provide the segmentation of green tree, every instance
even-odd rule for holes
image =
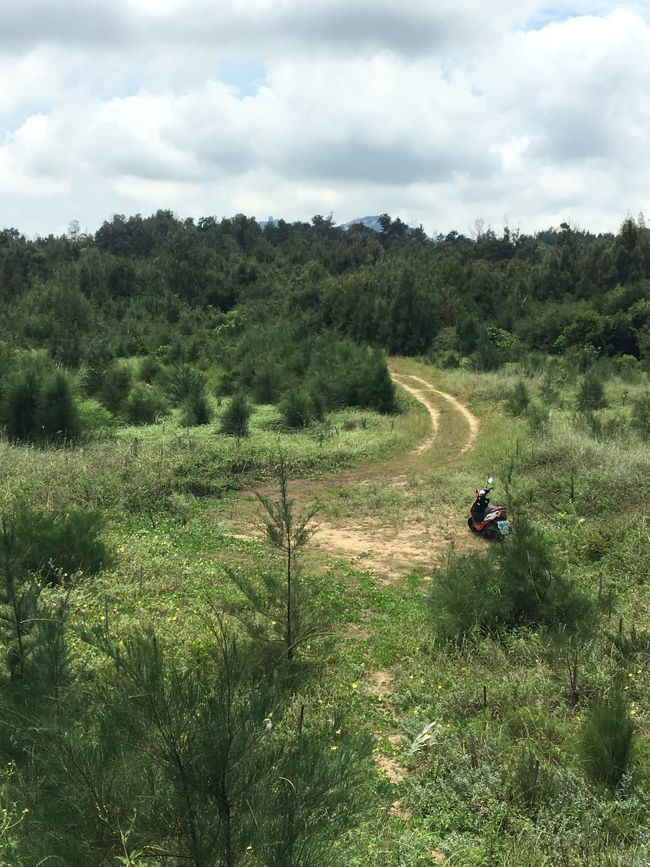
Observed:
[[[237,392],[231,399],[222,416],[220,428],[221,433],[241,438],[245,437],[249,435],[249,421],[252,411],[250,404],[244,394]]]
[[[601,378],[596,371],[590,369],[585,376],[579,388],[576,400],[577,408],[582,411],[601,409],[607,405],[605,394],[604,384]]]
[[[81,432],[81,424],[78,410],[72,394],[72,390],[69,378],[64,371],[57,369],[45,378],[39,391],[35,417],[35,426],[39,438],[47,442],[64,442],[77,439]]]
[[[103,513],[95,510],[70,508],[64,512],[45,512],[24,506],[12,516],[12,524],[14,540],[14,553],[23,567],[33,574],[37,574],[45,581],[53,584],[64,583],[66,577],[80,571],[89,574],[95,574],[111,563],[111,556],[101,536],[104,525]]]
[[[119,413],[130,391],[132,382],[132,376],[129,368],[124,362],[114,362],[105,370],[99,396],[101,401],[109,410],[115,414]]]
[[[314,409],[311,397],[305,389],[293,387],[287,392],[281,401],[280,408],[285,423],[289,428],[298,429],[307,427],[314,417]]]
[[[278,498],[274,499],[258,494],[258,499],[264,510],[263,521],[267,542],[280,553],[283,559],[283,568],[281,574],[271,569],[260,574],[257,580],[231,568],[227,573],[246,599],[245,607],[237,606],[233,609],[255,639],[274,642],[281,641],[287,659],[292,661],[298,648],[307,641],[324,632],[324,625],[315,600],[319,589],[312,583],[304,580],[301,570],[300,555],[315,531],[313,520],[319,509],[315,506],[298,513],[288,491],[288,469],[285,457],[281,456],[277,468]]]
[[[153,424],[165,411],[165,400],[156,387],[140,381],[132,387],[122,405],[122,411],[125,418],[129,423],[136,425]]]
[[[12,681],[22,679],[28,653],[31,648],[31,633],[38,620],[38,604],[41,588],[32,575],[27,572],[17,550],[16,537],[15,517],[3,514],[0,518],[2,569],[0,589],[0,632],[6,652],[6,661]]]
[[[526,411],[530,403],[530,395],[527,387],[524,381],[520,379],[515,385],[506,402],[506,407],[509,413],[514,416],[520,416]]]
[[[8,385],[5,396],[3,410],[3,418],[7,434],[10,439],[26,442],[34,439],[37,434],[37,411],[42,379],[39,371],[33,367],[29,367],[16,372]]]
[[[520,515],[510,536],[501,544],[494,546],[484,555],[450,555],[446,567],[438,571],[430,592],[429,607],[435,630],[442,637],[456,640],[475,632],[485,633],[502,627],[515,628],[522,625],[589,633],[593,625],[594,607],[589,597],[561,573],[552,555],[552,549],[542,534],[525,517]]]

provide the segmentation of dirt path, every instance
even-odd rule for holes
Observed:
[[[394,472],[395,461],[384,464],[382,482],[403,491],[404,501],[399,517],[382,515],[381,510],[361,520],[323,520],[311,544],[329,558],[339,558],[352,561],[361,568],[370,569],[390,582],[414,569],[424,572],[441,559],[452,542],[461,546],[468,543],[464,519],[453,513],[427,514],[412,504],[416,493],[422,494],[426,486],[424,462],[409,463],[400,458],[398,475]],[[431,419],[431,433],[409,455],[424,458],[429,472],[433,463],[427,453],[431,451],[441,432],[441,409],[432,401],[441,399],[447,404],[446,411],[460,415],[466,424],[466,434],[442,461],[446,462],[459,459],[474,447],[479,431],[479,420],[454,396],[440,390],[420,377],[391,370],[391,376],[398,385],[424,405]],[[368,484],[362,467],[339,481],[351,485]],[[374,468],[372,475],[376,478],[380,465]]]
[[[471,413],[458,399],[447,393],[434,388],[432,385],[419,377],[412,375],[408,375],[408,378],[420,384],[425,390],[430,391],[442,397],[452,405],[456,411],[460,412],[468,423],[469,433],[467,440],[465,444],[460,451],[459,456],[469,452],[473,447],[478,436],[480,425],[478,418]],[[423,398],[421,393],[405,385],[402,380],[406,377],[396,374],[391,371],[392,378],[405,389],[413,394],[430,409],[430,404]],[[438,429],[434,424],[434,431]],[[423,449],[425,444],[419,448]]]
[[[437,408],[423,395],[421,391],[405,382],[406,378],[411,378],[425,384],[429,388],[429,384],[415,377],[409,377],[398,374],[391,370],[391,376],[394,381],[425,406],[430,416],[432,425],[432,432],[419,446],[412,450],[411,454],[420,454],[431,448],[438,434],[440,418],[440,414]]]
[[[325,505],[317,522],[318,528],[309,546],[309,556],[322,563],[340,559],[353,563],[359,568],[373,571],[381,580],[391,583],[413,570],[424,576],[441,560],[452,543],[458,548],[473,545],[466,531],[465,519],[458,507],[439,508],[439,498],[431,480],[436,471],[466,454],[474,447],[479,432],[479,420],[454,396],[438,389],[421,377],[391,369],[390,373],[395,383],[424,406],[430,418],[431,431],[414,449],[383,461],[358,467],[340,476],[318,481],[296,480],[290,483],[290,496],[298,505],[319,500]],[[230,522],[232,534],[245,538],[260,536],[261,531],[257,505],[249,499],[241,501]]]

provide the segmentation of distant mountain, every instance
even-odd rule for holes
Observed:
[[[379,222],[379,215],[372,216],[366,216],[348,221],[347,223],[341,224],[340,228],[346,230],[355,225],[362,225],[376,232],[382,232],[382,228]]]
[[[383,232],[379,221],[379,215],[367,216],[353,219],[336,227],[347,231],[352,225],[361,225],[378,233]],[[264,229],[270,226],[276,227],[281,220],[270,216],[267,220],[257,220],[260,227]]]

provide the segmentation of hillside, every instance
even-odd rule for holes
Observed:
[[[78,865],[387,865],[635,865],[649,862],[650,720],[650,536],[645,481],[650,475],[650,231],[627,219],[616,237],[596,237],[565,225],[532,238],[509,232],[430,239],[387,217],[378,231],[356,224],[345,230],[318,216],[309,224],[260,225],[245,217],[183,221],[161,211],[152,217],[115,217],[94,235],[28,240],[13,230],[0,234],[0,396],[1,636],[0,747],[4,817],[0,823],[0,862],[24,867],[52,859]],[[467,530],[468,505],[488,474],[496,477],[493,498],[507,505],[514,532],[496,544]]]

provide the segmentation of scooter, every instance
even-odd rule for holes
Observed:
[[[507,518],[507,511],[505,506],[490,506],[490,500],[488,496],[492,489],[493,478],[489,477],[485,488],[475,489],[475,500],[471,506],[468,518],[468,527],[473,531],[489,539],[501,539],[510,533],[512,528],[511,522]]]

